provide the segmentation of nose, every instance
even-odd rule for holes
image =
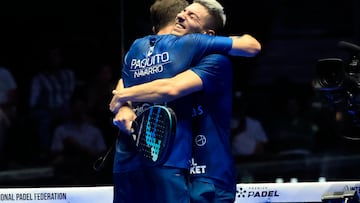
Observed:
[[[182,22],[186,21],[185,20],[184,15],[183,17],[182,13],[179,13],[176,17],[176,21],[181,23]]]

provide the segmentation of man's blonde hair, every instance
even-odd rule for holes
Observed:
[[[223,6],[217,1],[215,0],[194,0],[193,3],[198,3],[202,5],[207,9],[209,13],[212,17],[212,22],[208,24],[209,28],[214,30],[215,31],[219,32],[218,31],[224,28],[226,21],[226,17]]]

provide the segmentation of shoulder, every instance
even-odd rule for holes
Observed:
[[[157,35],[146,35],[148,36],[143,36],[145,37],[135,39],[131,45],[128,52],[135,51],[139,49],[143,49],[148,46],[151,39],[157,39],[161,37]]]
[[[133,44],[137,44],[147,42],[151,39],[153,38],[155,39],[162,38],[166,36],[169,36],[167,35],[146,35],[146,36],[139,38],[135,39],[133,43]]]
[[[210,63],[215,64],[221,64],[221,66],[231,66],[231,62],[230,58],[226,55],[222,54],[210,54],[205,56],[204,56],[201,61],[204,62],[206,62],[213,61]]]
[[[138,46],[140,44],[145,43],[143,42],[148,41],[151,35],[149,35],[139,38],[135,39],[132,44],[131,43],[130,49],[134,47],[134,46]]]

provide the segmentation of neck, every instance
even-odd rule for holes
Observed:
[[[174,25],[173,24],[169,24],[171,25],[168,25],[159,30],[157,34],[159,35],[166,34],[170,34],[173,29]]]

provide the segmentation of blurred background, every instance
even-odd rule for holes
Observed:
[[[337,1],[333,0],[301,1],[276,0],[272,1],[259,0],[249,1],[219,0],[223,5],[227,14],[226,34],[250,33],[260,41],[263,47],[262,52],[254,58],[232,58],[234,70],[234,111],[232,129],[232,146],[237,166],[239,182],[273,182],[280,179],[287,181],[294,177],[299,181],[337,180],[354,180],[359,178],[360,160],[359,108],[360,67],[358,63],[360,39],[360,2],[356,0]],[[0,96],[2,108],[0,115],[0,187],[56,185],[89,185],[111,184],[111,153],[102,171],[94,171],[91,167],[92,162],[112,145],[117,132],[111,123],[111,115],[107,110],[111,91],[120,76],[122,57],[134,39],[151,33],[149,14],[150,0],[129,1],[59,0],[46,1],[42,0],[26,1],[13,0],[0,2],[0,65],[4,70],[0,70],[0,87],[10,91]],[[92,134],[91,141],[67,139],[67,134]],[[83,113],[75,103],[87,107]],[[79,123],[88,125],[86,129],[78,127]],[[13,83],[8,78],[9,72],[13,77]],[[247,148],[243,149],[242,143],[248,143]],[[87,146],[97,146],[96,151]],[[79,164],[78,159],[84,159],[84,163]],[[72,154],[79,154],[80,158],[75,158]],[[74,118],[74,112],[81,117]],[[54,77],[61,80],[54,82]]]

